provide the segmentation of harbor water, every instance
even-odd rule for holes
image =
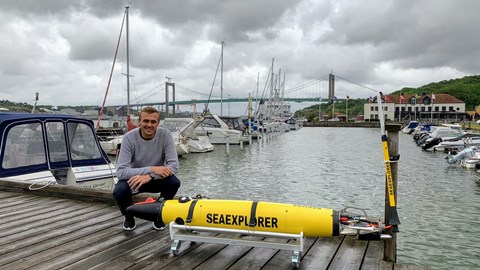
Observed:
[[[180,171],[178,175],[183,183],[177,195],[194,196],[198,194],[218,199],[255,200],[299,204],[340,210],[348,206],[364,208],[369,215],[383,217],[385,198],[385,171],[379,129],[353,128],[306,128],[282,134],[263,145],[255,141],[252,145],[245,144],[243,148],[231,145],[229,156],[224,145],[216,145],[213,153],[191,154],[180,158]],[[476,179],[473,172],[456,165],[448,165],[445,159],[446,154],[425,152],[415,145],[410,135],[400,134],[397,208],[401,223],[399,227],[397,262],[428,266],[434,269],[478,269],[480,265],[480,192],[480,184]]]

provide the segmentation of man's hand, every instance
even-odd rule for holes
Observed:
[[[166,178],[172,175],[172,172],[170,168],[165,166],[152,166],[151,168],[153,172],[154,173],[158,175],[163,178]]]
[[[138,192],[140,187],[144,184],[148,183],[151,179],[150,175],[148,174],[146,175],[137,175],[130,178],[127,182],[134,192]]]

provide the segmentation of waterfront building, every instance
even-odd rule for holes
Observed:
[[[394,121],[406,121],[410,120],[427,121],[432,121],[436,122],[441,121],[456,122],[465,120],[466,116],[465,107],[465,103],[459,99],[448,94],[424,94],[420,95],[410,94],[403,94],[399,95],[388,95],[382,96],[382,101],[385,120]],[[378,114],[377,97],[366,99],[368,100],[364,105],[364,115],[366,121],[379,119]]]

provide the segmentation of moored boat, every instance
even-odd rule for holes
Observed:
[[[33,188],[55,184],[59,184],[90,188],[102,188],[111,189],[116,181],[115,168],[108,157],[102,149],[96,136],[92,121],[67,115],[34,114],[20,113],[0,113],[0,131],[1,135],[0,148],[0,179],[14,182],[31,183]]]

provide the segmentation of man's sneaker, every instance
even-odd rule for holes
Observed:
[[[155,230],[159,230],[160,231],[165,229],[165,224],[161,221],[156,220],[156,221],[153,222],[153,227]]]
[[[135,219],[133,217],[129,218],[125,217],[123,225],[123,229],[127,231],[130,231],[135,229],[136,228]]]

